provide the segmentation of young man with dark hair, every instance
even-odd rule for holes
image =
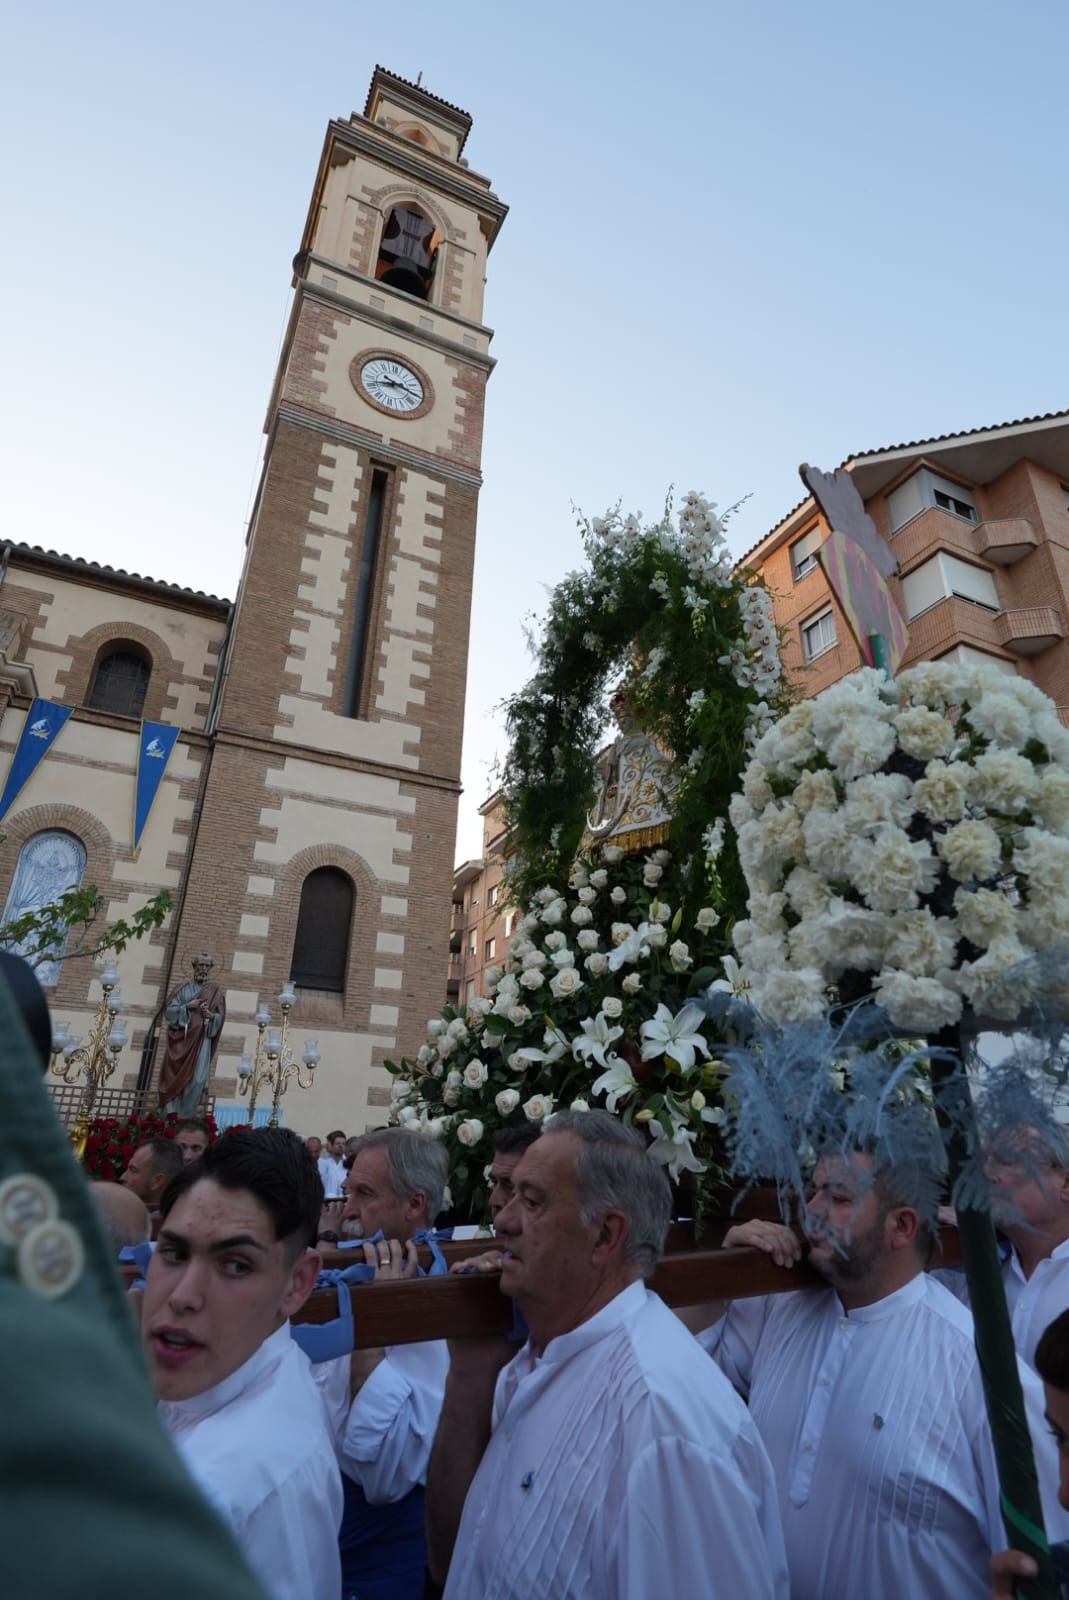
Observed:
[[[328,1421],[307,1360],[290,1336],[289,1319],[312,1293],[320,1263],[313,1242],[323,1199],[317,1168],[297,1135],[282,1129],[235,1129],[209,1146],[201,1160],[183,1166],[161,1197],[162,1227],[148,1272],[141,1310],[142,1339],[163,1421],[198,1484],[233,1529],[249,1561],[275,1600],[339,1600],[341,1578],[336,1539],[341,1515],[341,1486]]]
[[[169,1183],[182,1168],[184,1158],[175,1141],[169,1138],[154,1138],[138,1146],[119,1181],[140,1198],[151,1211],[158,1209],[163,1194]]]
[[[494,1132],[491,1142],[494,1153],[490,1168],[489,1177],[491,1185],[489,1203],[492,1220],[496,1220],[497,1215],[512,1198],[514,1193],[513,1174],[524,1154],[541,1134],[541,1124],[528,1122],[516,1127],[506,1126]]]
[[[208,1126],[204,1121],[194,1118],[180,1120],[176,1127],[174,1141],[182,1153],[183,1161],[187,1163],[199,1159],[206,1151],[210,1142]]]
[[[328,1133],[326,1140],[326,1148],[318,1160],[318,1171],[324,1187],[325,1199],[330,1200],[338,1198],[344,1194],[346,1170],[344,1157],[346,1152],[346,1136],[343,1130],[337,1129]]]

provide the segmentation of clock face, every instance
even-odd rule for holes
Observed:
[[[424,387],[418,376],[402,363],[384,357],[375,357],[365,362],[360,371],[360,381],[367,394],[379,404],[391,410],[401,413],[411,412],[419,407],[424,399]]]

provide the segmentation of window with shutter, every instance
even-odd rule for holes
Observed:
[[[299,987],[344,993],[350,939],[354,896],[352,883],[346,874],[337,868],[323,867],[310,872],[303,883],[291,965],[290,978]]]

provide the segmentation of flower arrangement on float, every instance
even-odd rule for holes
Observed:
[[[730,810],[748,890],[747,914],[732,930],[743,979],[759,1012],[774,1024],[819,1016],[831,998],[849,1000],[871,992],[899,1032],[928,1036],[959,1023],[964,1011],[1011,1022],[1035,1000],[1037,979],[1019,978],[1027,957],[1069,938],[1069,734],[1050,699],[1030,681],[992,668],[936,661],[909,668],[893,684],[880,672],[865,668],[796,707],[759,737]]]
[[[734,920],[744,909],[745,885],[724,816],[750,746],[786,704],[769,597],[751,575],[733,571],[721,517],[707,499],[693,492],[652,527],[617,510],[580,525],[588,566],[564,579],[551,596],[532,678],[507,704],[509,747],[502,780],[509,840],[507,887],[520,915],[502,967],[487,972],[488,992],[461,1011],[443,1010],[414,1059],[393,1064],[392,1121],[429,1130],[447,1143],[451,1162],[450,1185],[457,1215],[481,1215],[493,1134],[503,1125],[541,1121],[555,1109],[601,1105],[648,1133],[654,1153],[673,1178],[695,1173],[699,1187],[719,1177],[722,1068],[717,1055],[719,1033],[694,998],[721,976]],[[609,695],[623,709],[621,738],[604,750]]]

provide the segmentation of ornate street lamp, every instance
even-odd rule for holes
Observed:
[[[118,1017],[123,1005],[118,990],[118,974],[114,961],[108,961],[99,976],[103,992],[90,1034],[84,1045],[70,1033],[69,1023],[61,1022],[53,1027],[51,1072],[67,1084],[76,1084],[80,1073],[84,1075],[84,1090],[76,1120],[70,1132],[72,1148],[78,1160],[83,1156],[94,1109],[100,1090],[114,1073],[119,1056],[127,1041],[125,1022]]]
[[[271,1026],[271,1013],[266,1003],[259,1003],[254,1018],[258,1031],[254,1058],[242,1057],[239,1069],[238,1092],[249,1095],[249,1121],[253,1124],[257,1097],[261,1088],[269,1086],[272,1092],[272,1109],[269,1125],[276,1128],[279,1124],[279,1100],[293,1077],[301,1089],[310,1089],[313,1085],[315,1068],[320,1058],[316,1039],[307,1039],[300,1062],[288,1054],[290,1012],[296,1001],[295,986],[288,980],[277,997],[282,1014],[282,1029]]]

